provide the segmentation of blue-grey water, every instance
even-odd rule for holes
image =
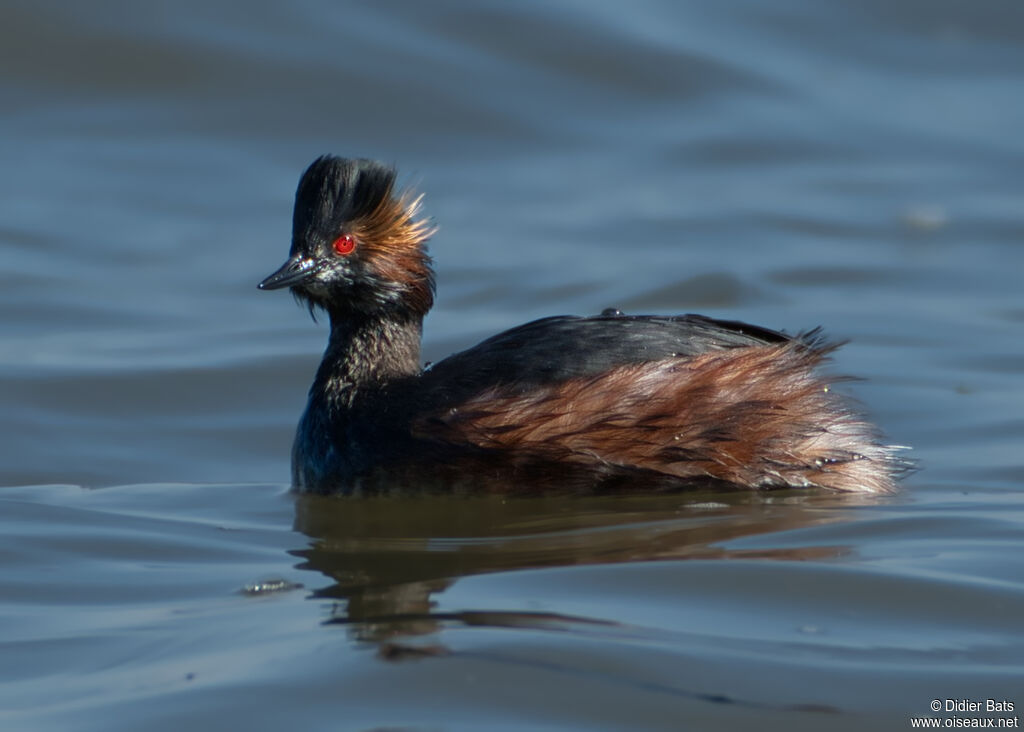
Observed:
[[[0,724],[4,730],[359,730],[910,729],[913,717],[1012,719],[1024,708],[1024,23],[1024,5],[1014,0],[623,2],[143,3],[6,2],[0,12]],[[617,307],[633,312],[699,312],[794,331],[822,325],[845,345],[832,368],[865,379],[845,386],[922,467],[896,496],[876,500],[797,494],[518,499],[434,497],[354,501],[294,497],[287,489],[290,439],[326,334],[284,295],[254,288],[287,254],[293,188],[303,167],[322,152],[384,158],[427,194],[440,292],[425,331],[425,358],[433,360],[528,318]],[[981,712],[946,710],[946,699],[980,704]]]

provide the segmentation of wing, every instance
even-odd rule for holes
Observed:
[[[519,390],[601,374],[622,366],[670,359],[689,359],[708,352],[801,340],[810,343],[818,338],[816,331],[797,337],[735,321],[717,320],[698,315],[664,316],[627,316],[612,310],[593,317],[557,316],[534,321],[496,335],[467,350],[455,354],[433,365],[422,374],[419,385],[420,393],[430,397],[431,406],[456,405],[483,390],[506,386]]]

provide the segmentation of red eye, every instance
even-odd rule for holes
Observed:
[[[344,256],[351,254],[356,249],[356,241],[351,235],[343,234],[334,241],[332,247],[336,254]]]

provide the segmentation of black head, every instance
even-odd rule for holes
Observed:
[[[258,285],[262,290],[289,287],[295,296],[313,309],[320,306],[333,314],[397,312],[423,316],[433,303],[433,273],[423,245],[433,231],[428,222],[418,217],[420,198],[395,191],[395,168],[370,160],[323,156],[314,161],[301,177],[296,194],[289,261]]]

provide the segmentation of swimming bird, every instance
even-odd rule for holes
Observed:
[[[301,177],[296,193],[290,256],[282,266],[258,285],[263,290],[287,288],[314,313],[327,312],[330,336],[296,433],[292,454],[292,481],[298,491],[347,494],[433,486],[458,474],[461,490],[529,492],[554,489],[619,491],[712,486],[757,490],[792,488],[875,494],[891,492],[908,465],[846,398],[834,391],[820,367],[835,349],[817,329],[793,336],[758,326],[697,315],[628,315],[611,308],[594,317],[554,316],[520,325],[423,369],[420,360],[422,321],[434,302],[434,272],[425,245],[435,228],[420,213],[422,197],[397,188],[395,168],[372,160],[323,156],[314,161]]]

